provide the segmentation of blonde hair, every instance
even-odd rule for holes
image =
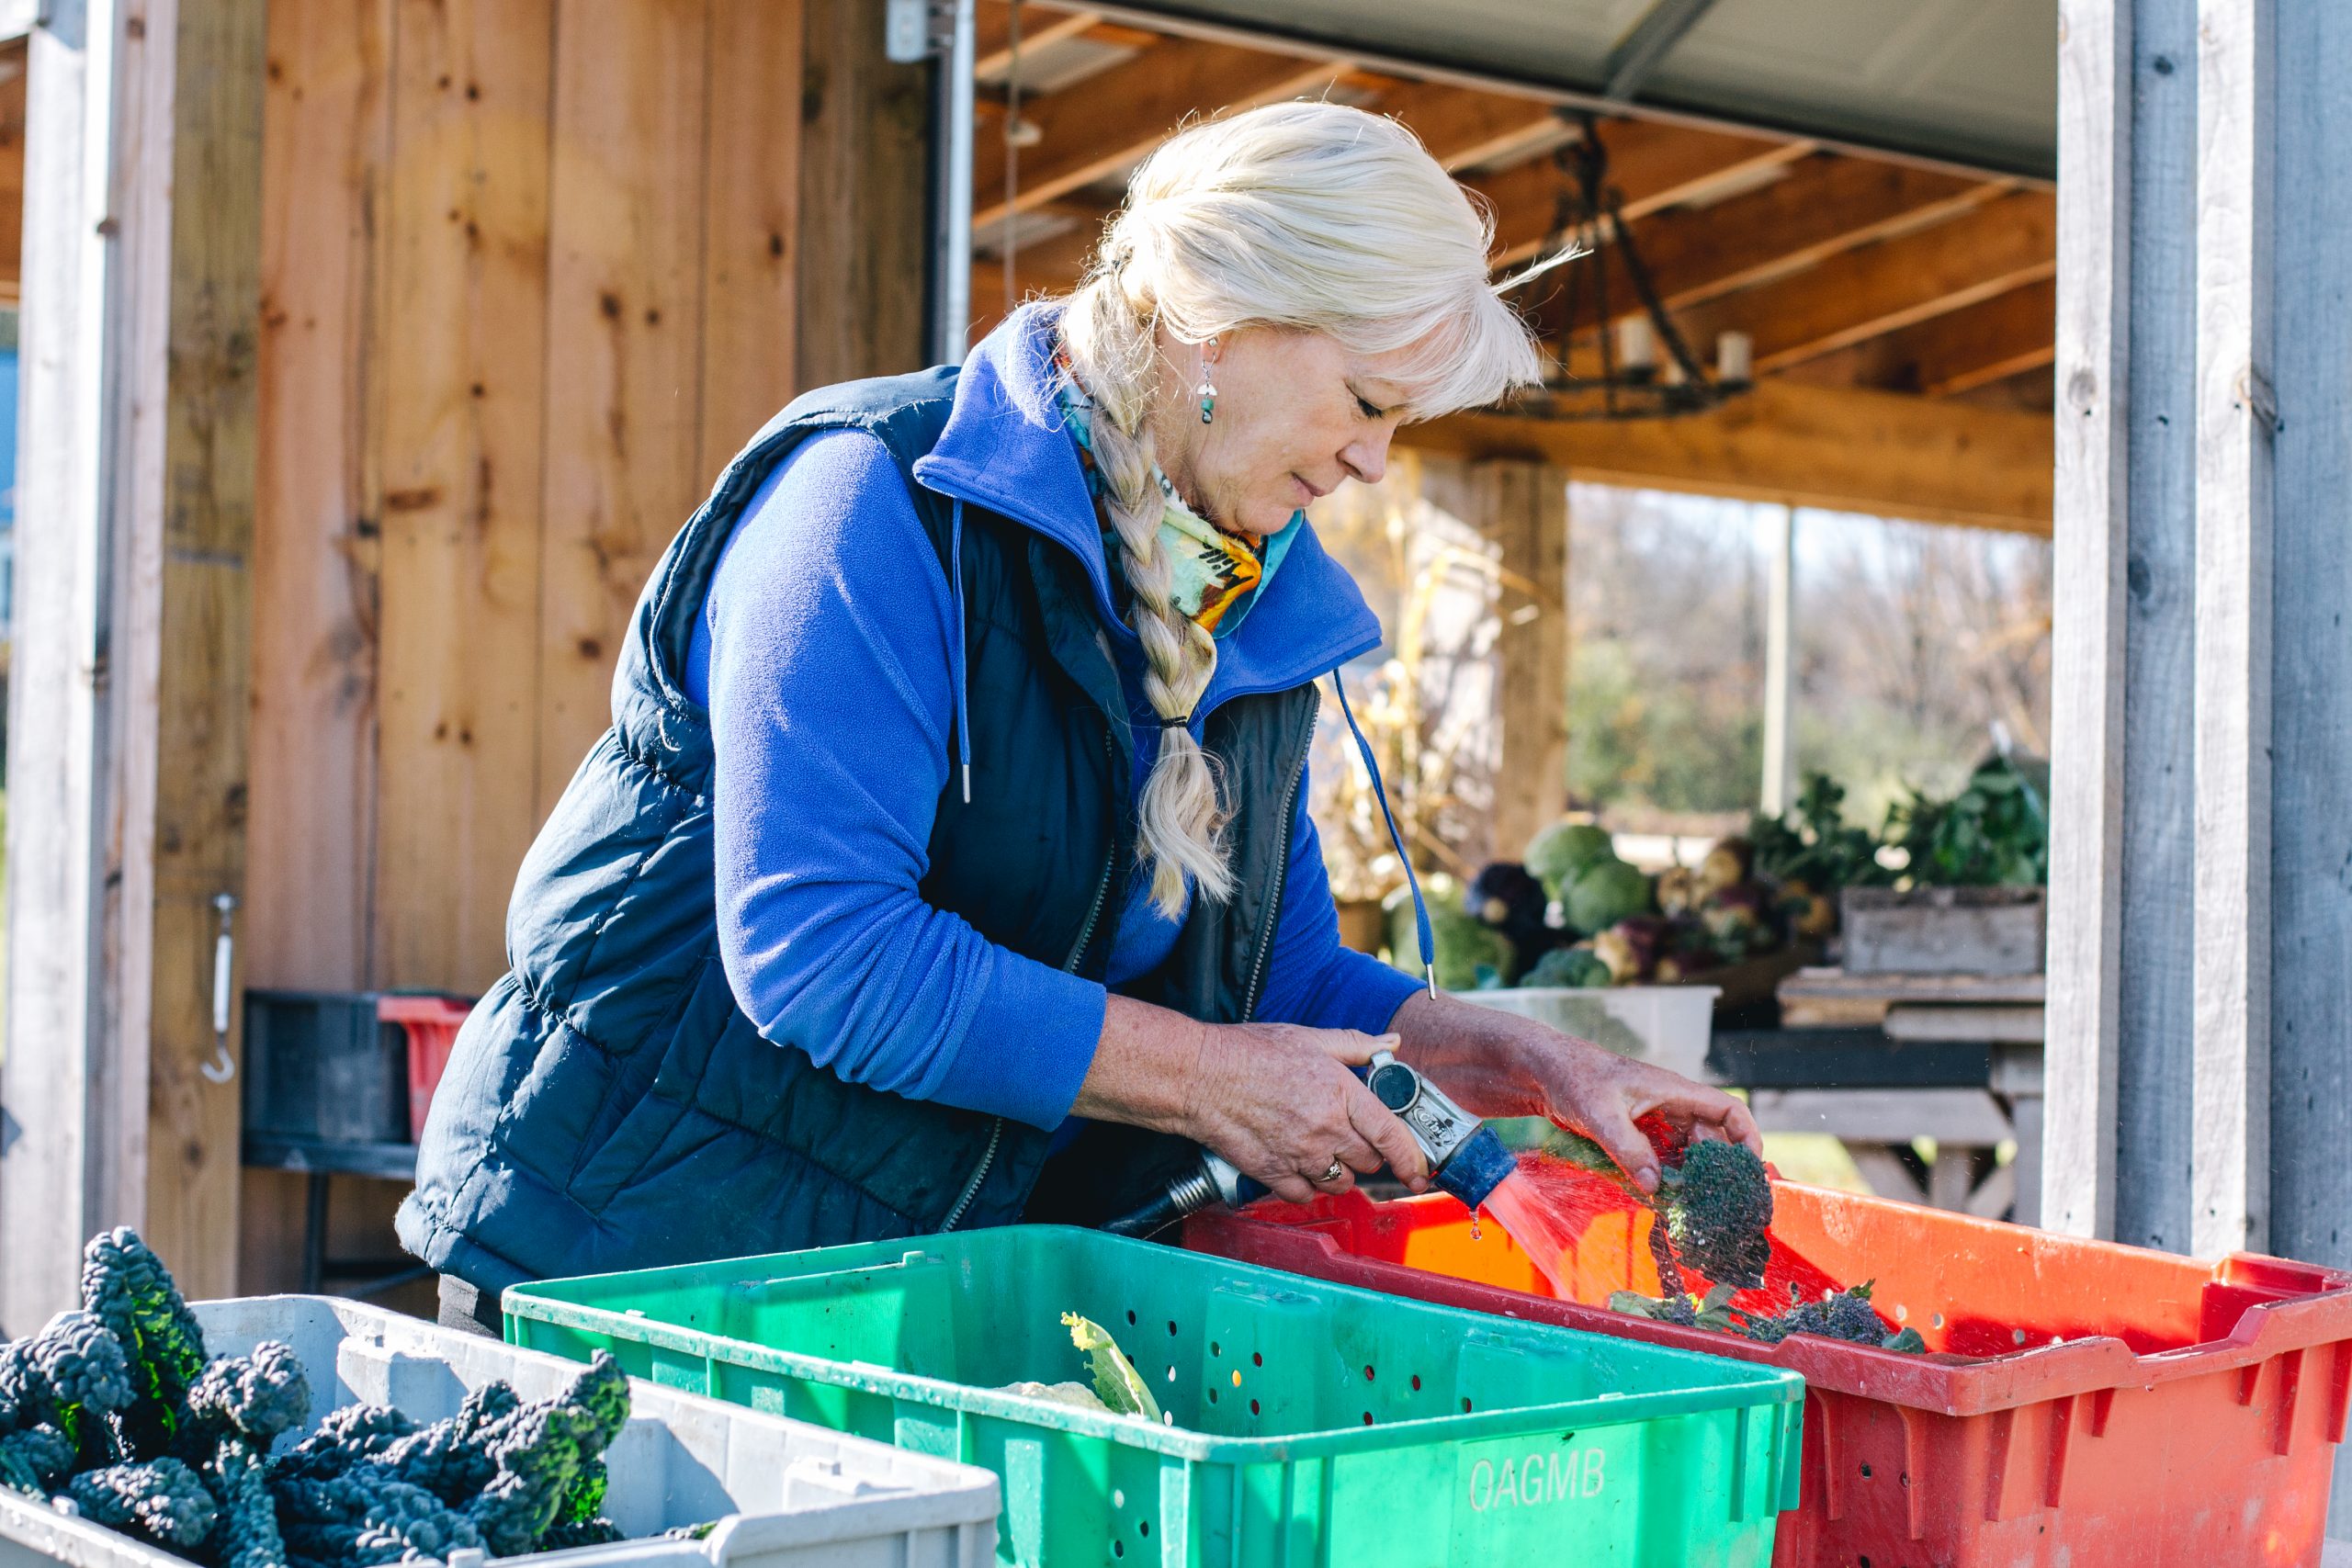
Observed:
[[[1381,374],[1405,384],[1409,418],[1487,404],[1540,378],[1539,356],[1526,327],[1488,281],[1492,221],[1399,122],[1338,104],[1303,101],[1273,105],[1193,126],[1165,141],[1136,171],[1084,279],[1064,306],[1060,329],[1077,382],[1095,404],[1091,441],[1132,601],[1128,617],[1144,648],[1146,696],[1164,719],[1191,716],[1216,668],[1212,635],[1172,604],[1148,414],[1160,386],[1156,329],[1189,344],[1252,326],[1325,333],[1356,355],[1395,355]],[[1168,727],[1140,802],[1139,856],[1150,863],[1154,902],[1172,919],[1182,912],[1186,877],[1220,903],[1234,890],[1223,834],[1229,814],[1206,755],[1184,728]]]

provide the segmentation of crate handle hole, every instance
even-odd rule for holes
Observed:
[[[1217,1390],[1212,1385],[1207,1391],[1207,1396],[1210,1403],[1214,1404],[1218,1402],[1219,1393]]]
[[[1413,1374],[1410,1379],[1410,1387],[1415,1392],[1419,1392],[1422,1386],[1420,1377],[1417,1374]]]
[[[1210,1354],[1215,1358],[1221,1356],[1221,1348],[1219,1343],[1213,1340],[1210,1346]]]
[[[1176,1321],[1170,1319],[1166,1325],[1170,1337],[1176,1337],[1179,1332],[1179,1326]]]
[[[1366,1411],[1363,1413],[1363,1423],[1367,1427],[1374,1425],[1374,1417],[1371,1412]]]
[[[1124,1489],[1115,1489],[1112,1495],[1112,1499],[1114,1508],[1124,1508],[1125,1503]]]
[[[1366,1364],[1363,1369],[1364,1379],[1369,1382],[1374,1381],[1375,1370],[1372,1364]]]
[[[1262,1354],[1254,1352],[1251,1359],[1253,1366],[1262,1367],[1263,1363]]]
[[[1867,1462],[1863,1462],[1860,1466],[1860,1474],[1865,1479],[1870,1479],[1872,1475],[1871,1466]]]
[[[1134,1309],[1128,1309],[1125,1314],[1126,1322],[1131,1327],[1137,1323],[1137,1314]]]
[[[1139,1535],[1148,1538],[1150,1532],[1150,1526],[1148,1520],[1138,1521],[1137,1527]]]
[[[1253,1398],[1250,1405],[1250,1412],[1253,1416],[1261,1413],[1260,1402]]]
[[[1112,1549],[1114,1557],[1124,1557],[1125,1551],[1124,1542],[1114,1538],[1112,1544]]]
[[[1231,1374],[1231,1385],[1238,1388],[1241,1385],[1242,1379],[1239,1371],[1237,1368]]]
[[[1945,1320],[1943,1315],[1939,1311],[1931,1315],[1930,1321],[1931,1328],[1941,1329],[1945,1325]]]
[[[1899,1324],[1907,1322],[1907,1305],[1904,1303],[1898,1303],[1894,1307],[1893,1314],[1895,1321]]]
[[[1473,1409],[1473,1400],[1467,1396],[1464,1396],[1461,1400],[1462,1410],[1465,1414],[1471,1413]]]

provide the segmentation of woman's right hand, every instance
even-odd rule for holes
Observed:
[[[1318,1194],[1339,1193],[1385,1166],[1417,1192],[1428,1186],[1427,1162],[1408,1128],[1349,1068],[1368,1064],[1375,1052],[1396,1050],[1398,1037],[1273,1023],[1206,1026],[1185,1111],[1185,1133],[1288,1201],[1307,1202]]]

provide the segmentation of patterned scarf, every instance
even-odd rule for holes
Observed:
[[[1217,637],[1238,626],[1258,590],[1271,578],[1291,539],[1297,520],[1267,541],[1225,532],[1186,505],[1157,462],[1150,470],[1163,500],[1159,538],[1171,566],[1171,600],[1179,611]],[[1105,486],[1091,454],[1092,399],[1077,386],[1065,357],[1057,354],[1057,400],[1078,446],[1089,489],[1100,509]],[[1122,554],[1114,528],[1102,527],[1105,553],[1116,571]]]

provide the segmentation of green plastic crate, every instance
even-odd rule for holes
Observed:
[[[636,1376],[994,1470],[1004,1482],[999,1557],[1034,1568],[1114,1564],[1431,1568],[1443,1563],[1722,1568],[1769,1563],[1777,1511],[1795,1506],[1804,1384],[1793,1373],[1415,1302],[1084,1230],[1017,1227],[558,1281],[509,1289],[503,1302],[510,1341],[581,1359],[606,1348]],[[1163,1427],[1000,1392],[1005,1383],[1085,1378],[1060,1316],[1073,1310],[1111,1329],[1173,1422]]]

